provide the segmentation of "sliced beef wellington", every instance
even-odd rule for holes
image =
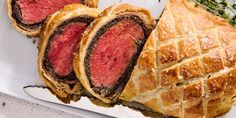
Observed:
[[[130,102],[141,104],[155,112],[159,112],[170,116],[190,118],[195,118],[199,117],[212,118],[223,114],[230,110],[235,100],[236,92],[236,28],[232,26],[224,19],[213,15],[202,8],[194,6],[195,4],[186,0],[169,0],[164,12],[159,21],[157,26],[148,39],[133,71],[131,77],[120,96],[120,99]]]
[[[48,18],[43,26],[42,31],[40,35],[39,49],[38,62],[38,68],[39,74],[41,78],[52,91],[55,94],[62,100],[67,103],[70,99],[75,100],[80,97],[82,87],[75,75],[73,68],[73,54],[75,50],[77,45],[79,44],[80,40],[82,34],[89,25],[95,18],[99,13],[98,9],[88,7],[80,4],[67,5],[63,10],[62,10],[55,13]]]
[[[80,3],[86,5],[90,7],[97,7],[98,1],[99,0],[8,0],[8,14],[10,18],[12,25],[20,32],[30,37],[33,37],[38,36],[39,33],[41,28],[44,21],[47,17],[48,16],[63,8],[66,5],[77,3]]]
[[[142,49],[145,42],[154,26],[154,20],[150,15],[149,11],[142,8],[135,7],[127,4],[118,4],[110,7],[100,14],[85,32],[82,38],[79,48],[76,52],[74,63],[74,67],[76,74],[80,81],[88,92],[89,92],[94,96],[106,103],[110,103],[116,101],[117,96],[121,93],[129,78],[131,72]]]

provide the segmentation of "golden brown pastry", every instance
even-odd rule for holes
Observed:
[[[48,18],[43,26],[42,31],[40,34],[39,50],[38,57],[38,71],[41,78],[52,91],[56,96],[64,102],[68,102],[71,100],[75,101],[79,99],[81,93],[82,87],[75,75],[72,64],[74,55],[73,54],[76,48],[80,41],[81,35],[90,24],[100,12],[97,9],[88,7],[80,4],[72,4],[74,5],[69,5],[63,8],[62,10],[55,13]]]
[[[98,0],[51,0],[7,0],[8,6],[8,14],[11,22],[14,27],[20,32],[28,36],[29,37],[34,37],[38,36],[41,28],[44,21],[47,17],[48,16],[63,8],[66,5],[77,3],[80,3],[86,5],[90,7],[97,7],[98,1]]]
[[[119,98],[126,101],[139,103],[155,112],[159,112],[166,115],[178,117],[190,118],[205,117],[212,118],[223,114],[230,110],[235,99],[236,93],[236,40],[236,29],[225,20],[208,12],[200,7],[196,7],[192,3],[187,0],[169,0],[164,12],[159,21],[155,29],[150,36],[146,43],[128,82]]]
[[[151,31],[153,29],[154,21],[149,12],[145,9],[137,7],[132,6],[128,4],[118,4],[108,8],[99,15],[89,27],[85,32],[82,38],[79,48],[76,52],[74,63],[74,67],[76,75],[79,79],[81,83],[89,93],[106,103],[110,103],[115,102],[122,91],[125,85],[129,78],[130,74],[143,47],[143,46]]]

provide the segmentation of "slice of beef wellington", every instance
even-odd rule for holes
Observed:
[[[79,48],[76,52],[74,60],[74,69],[78,78],[88,92],[89,92],[94,96],[106,103],[110,103],[116,101],[116,99],[122,91],[128,80],[131,72],[142,49],[145,42],[154,26],[154,20],[150,15],[149,11],[142,8],[135,7],[127,4],[118,4],[120,5],[115,5],[108,8],[100,14],[85,32],[82,38]]]
[[[136,65],[131,75],[131,77],[120,96],[120,99],[130,102],[137,103],[152,110],[154,112],[159,112],[171,116],[189,118],[197,118],[199,117],[212,118],[225,113],[230,110],[235,100],[236,92],[236,28],[232,26],[224,19],[213,15],[200,7],[196,7],[195,4],[186,0],[169,0],[169,1],[155,29],[151,34],[145,45],[143,50],[140,55]]]
[[[40,34],[39,50],[38,61],[38,68],[39,74],[41,78],[52,91],[53,93],[57,95],[59,99],[64,100],[62,101],[67,102],[70,100],[75,100],[79,98],[81,93],[81,89],[82,87],[75,75],[73,68],[73,54],[75,50],[77,45],[79,44],[80,40],[82,34],[89,25],[95,18],[99,13],[98,9],[88,7],[80,4],[72,4],[74,5],[69,5],[63,8],[63,10],[57,12],[52,15],[46,20],[44,25]]]
[[[8,0],[8,14],[10,18],[12,25],[20,32],[30,37],[34,37],[38,36],[39,33],[41,28],[44,21],[47,17],[48,16],[63,8],[66,5],[77,3],[83,4],[88,6],[91,7],[97,7],[98,1],[99,0]]]

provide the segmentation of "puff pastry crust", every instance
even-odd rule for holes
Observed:
[[[51,75],[46,73],[49,73],[44,69],[43,64],[43,60],[50,36],[52,36],[55,30],[64,22],[71,19],[76,18],[82,17],[84,16],[93,18],[97,17],[99,13],[100,13],[98,9],[94,8],[90,8],[86,6],[79,4],[73,4],[65,7],[62,10],[55,13],[49,17],[48,18],[43,26],[42,30],[40,34],[40,40],[38,48],[39,49],[38,56],[38,70],[40,77],[45,83],[52,91],[52,93],[56,95],[60,99],[64,102],[68,102],[71,100],[75,101],[79,99],[82,91],[82,86],[78,81],[72,88],[67,84],[62,82],[56,81],[55,81]]]
[[[96,18],[92,24],[88,27],[83,36],[79,47],[80,47],[76,52],[74,60],[74,68],[76,75],[79,79],[81,83],[89,93],[90,93],[95,97],[101,100],[106,103],[110,103],[115,102],[117,97],[111,98],[104,97],[97,93],[92,90],[91,84],[85,72],[84,61],[87,50],[87,49],[89,45],[100,28],[108,23],[115,18],[130,15],[134,15],[139,17],[143,21],[145,25],[148,29],[152,29],[154,22],[153,18],[147,10],[142,8],[132,6],[128,4],[120,4],[109,7],[105,10]],[[119,94],[121,93],[116,93]],[[114,95],[117,96],[119,95]]]
[[[10,19],[11,23],[15,29],[28,37],[38,37],[43,24],[43,23],[38,24],[38,26],[32,29],[29,28],[18,22],[17,21],[15,17],[13,15],[13,10],[12,1],[14,0],[7,0],[8,11],[8,15]],[[83,4],[90,7],[95,8],[96,8],[98,4],[98,0],[83,0]]]
[[[212,15],[204,9],[196,6],[187,0],[169,0],[169,1],[155,29],[149,37],[141,54],[129,81],[120,97],[120,99],[127,101],[140,103],[156,112],[172,116],[189,118],[192,117],[215,117],[223,114],[230,110],[235,100],[236,92],[236,64],[236,29],[225,20],[217,16]]]

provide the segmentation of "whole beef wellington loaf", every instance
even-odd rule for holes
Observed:
[[[159,21],[157,26],[148,39],[141,54],[128,82],[119,98],[132,103],[138,103],[154,112],[159,112],[166,115],[178,117],[193,118],[203,117],[212,118],[223,114],[229,111],[235,101],[236,91],[236,29],[225,20],[208,12],[204,9],[199,7],[195,7],[195,3],[190,2],[187,0],[169,0],[164,12]]]
[[[43,26],[42,31],[40,35],[39,49],[38,60],[38,69],[40,77],[58,98],[65,102],[72,100],[77,101],[80,97],[82,87],[75,75],[73,68],[73,54],[76,48],[80,41],[81,36],[84,31],[100,12],[97,9],[88,7],[80,4],[69,5],[64,7],[63,10],[57,12],[50,16],[45,22]]]
[[[154,26],[154,21],[149,12],[145,9],[136,7],[126,4],[118,4],[108,8],[99,15],[89,27],[85,32],[82,38],[79,48],[76,52],[74,60],[74,69],[78,78],[87,91],[97,98],[101,100],[106,103],[113,103],[122,91],[125,85],[129,78],[129,76],[143,47],[144,44]]]
[[[8,14],[10,18],[12,25],[20,32],[30,37],[33,37],[38,36],[39,33],[41,28],[44,21],[47,17],[48,16],[63,8],[66,5],[77,3],[80,3],[86,5],[90,7],[97,7],[98,1],[99,0],[8,0]]]

